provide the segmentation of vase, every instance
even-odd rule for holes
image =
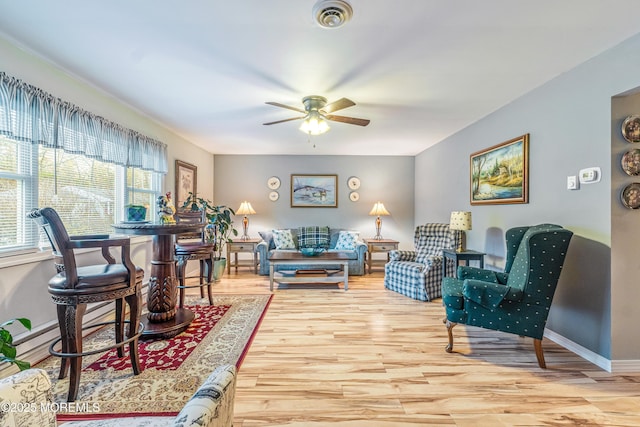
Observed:
[[[141,221],[145,220],[146,216],[147,208],[141,205],[128,205],[126,208],[126,213],[127,221]]]
[[[214,282],[218,282],[224,273],[226,265],[226,258],[222,258],[214,260],[213,271],[213,278]]]

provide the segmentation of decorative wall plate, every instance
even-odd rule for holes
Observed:
[[[359,200],[359,196],[358,192],[354,191],[349,194],[350,201],[355,202]]]
[[[621,160],[621,164],[622,168],[626,174],[632,176],[636,176],[640,175],[640,149],[635,149],[627,151],[622,157]]]
[[[281,182],[279,178],[275,176],[273,176],[268,179],[267,184],[268,188],[275,190],[279,188],[281,184]]]
[[[640,208],[640,183],[635,182],[628,185],[622,190],[621,195],[621,200],[624,206],[630,209],[636,209]]]
[[[276,191],[271,191],[269,194],[269,199],[272,201],[277,201],[279,197],[279,193]]]
[[[622,134],[625,139],[626,140],[631,143],[636,143],[640,142],[640,116],[635,115],[627,117],[623,122],[622,127]]]
[[[352,177],[350,177],[347,182],[348,186],[351,190],[358,190],[361,184],[360,179],[354,176]]]

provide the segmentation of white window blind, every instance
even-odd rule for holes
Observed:
[[[124,207],[128,202],[148,206],[147,218],[153,218],[156,198],[161,188],[161,173],[129,168],[89,158],[83,155],[67,153],[60,149],[49,148],[0,136],[0,232],[0,253],[49,245],[46,238],[40,234],[34,222],[25,217],[31,209],[48,206],[54,208],[58,212],[70,235],[107,234],[114,232],[110,225],[124,218]],[[125,168],[127,178],[125,187]]]
[[[58,149],[40,147],[40,152],[38,156],[39,175],[38,184],[38,207],[52,207],[57,211],[64,223],[70,235],[95,234],[107,234],[114,231],[111,226],[114,222],[117,203],[116,198],[116,168],[114,164],[106,163],[75,154],[70,154]]]
[[[0,250],[17,250],[35,246],[37,239],[37,234],[24,214],[34,207],[37,194],[33,184],[33,163],[34,158],[32,150],[37,147],[28,143],[14,141],[0,136],[0,219]]]
[[[125,205],[132,202],[148,206],[148,216],[153,214],[155,199],[161,188],[161,176],[167,171],[166,144],[93,114],[27,83],[0,72],[0,216],[0,252],[35,247],[42,243],[35,223],[24,216],[32,209],[48,206],[57,210],[70,235],[112,233],[111,224],[123,218]]]

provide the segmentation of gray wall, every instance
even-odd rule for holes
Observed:
[[[404,156],[278,156],[256,155],[216,155],[214,161],[214,202],[237,209],[243,200],[248,200],[258,214],[250,216],[249,234],[256,238],[259,231],[282,227],[294,227],[308,225],[322,225],[359,230],[363,239],[375,235],[374,217],[367,216],[376,201],[382,201],[391,215],[382,218],[382,236],[400,241],[402,247],[412,248],[414,221],[414,157]],[[338,174],[338,208],[290,208],[290,174],[315,174]],[[361,182],[359,202],[350,201],[347,179],[352,176],[357,176]],[[267,179],[272,176],[278,176],[282,184],[278,190],[280,197],[276,202],[271,202],[268,197],[270,190],[267,186]],[[236,218],[234,225],[241,232],[241,218]]]
[[[607,359],[640,359],[639,330],[631,326],[640,323],[640,311],[631,308],[638,302],[638,258],[633,255],[637,250],[631,242],[637,242],[640,232],[629,224],[640,219],[638,212],[620,212],[618,199],[620,172],[619,166],[612,172],[612,165],[618,162],[621,148],[617,142],[612,154],[612,136],[619,132],[620,118],[635,108],[626,109],[611,120],[612,97],[640,85],[640,36],[636,36],[545,84],[420,154],[416,159],[416,219],[443,219],[452,210],[471,210],[473,217],[473,229],[468,234],[468,247],[488,252],[488,263],[499,269],[504,265],[504,232],[512,226],[548,222],[559,223],[575,232],[549,318],[548,328],[565,338]],[[469,200],[469,154],[526,133],[530,133],[530,203],[517,205],[471,206]],[[604,175],[600,183],[584,185],[577,191],[566,190],[566,176],[576,175],[581,168],[600,166]],[[624,240],[612,241],[612,229],[625,235]],[[620,227],[616,221],[621,214],[626,217],[626,226]]]
[[[611,191],[612,241],[611,262],[612,282],[611,303],[613,308],[611,312],[612,336],[614,344],[612,348],[612,359],[630,359],[633,354],[626,347],[635,347],[637,352],[640,335],[638,331],[638,313],[637,305],[640,300],[640,287],[637,282],[640,275],[640,257],[638,257],[638,241],[640,234],[637,230],[640,223],[640,211],[628,209],[621,203],[620,195],[625,186],[634,182],[640,182],[640,176],[628,176],[621,167],[621,158],[624,153],[632,149],[640,149],[640,144],[630,144],[622,136],[621,125],[625,118],[631,115],[640,115],[640,94],[636,93],[612,98],[611,145],[612,152],[611,161]]]

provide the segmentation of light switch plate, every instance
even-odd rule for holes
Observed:
[[[567,176],[567,189],[572,190],[577,190],[578,188],[578,181],[576,176]]]

